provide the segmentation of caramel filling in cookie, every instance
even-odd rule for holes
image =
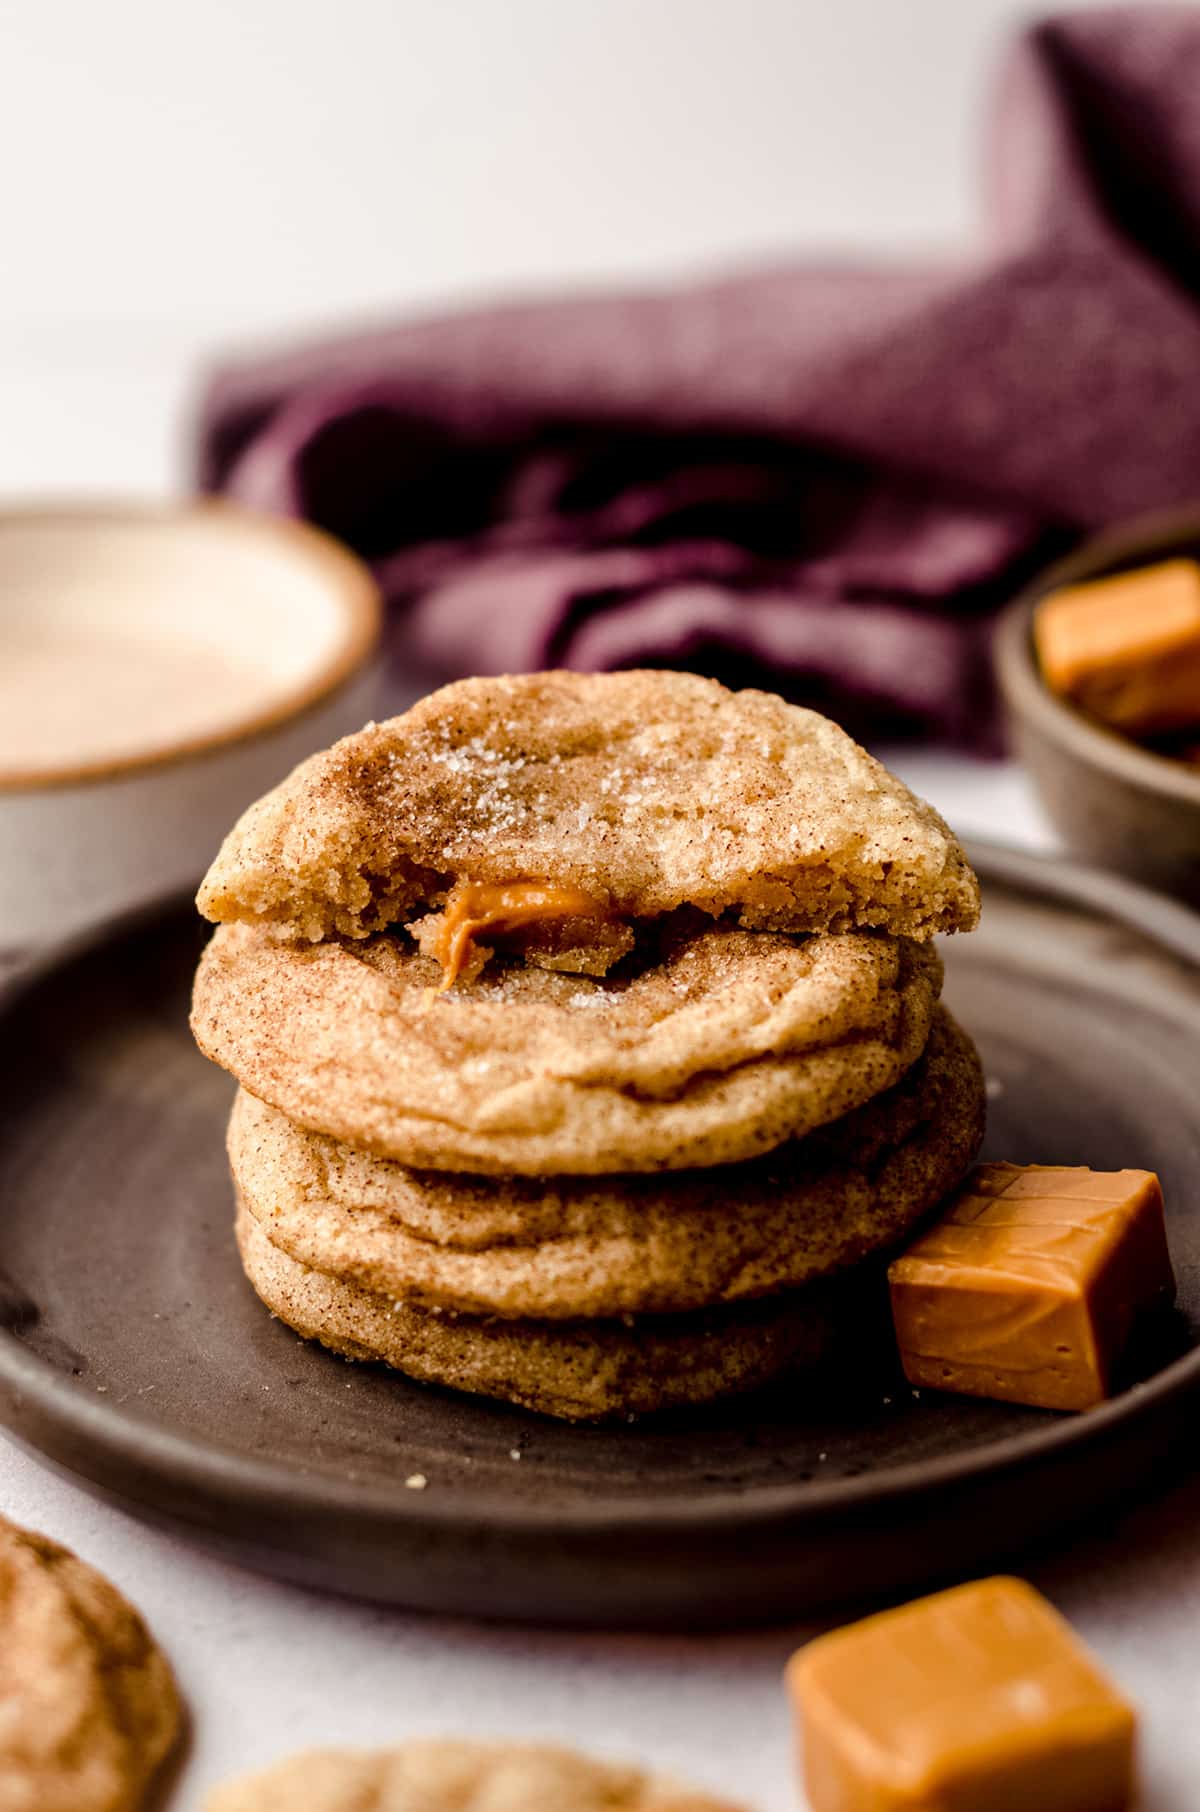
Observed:
[[[516,881],[502,884],[459,881],[455,884],[438,919],[432,943],[422,945],[439,963],[443,972],[442,990],[452,986],[464,970],[482,967],[471,960],[477,955],[487,956],[477,942],[482,936],[492,940],[526,930],[576,921],[583,936],[578,941],[594,944],[596,931],[610,922],[609,910],[602,902],[579,888],[540,881]]]

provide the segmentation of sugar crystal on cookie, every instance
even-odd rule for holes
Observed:
[[[800,933],[868,928],[921,938],[974,925],[978,910],[978,887],[958,845],[938,816],[828,720],[762,692],[733,692],[695,675],[635,672],[591,675],[553,673],[460,682],[313,758],[247,812],[229,835],[200,892],[200,909],[213,919],[281,925],[306,938],[367,935],[434,905],[456,882],[499,883],[540,875],[600,898],[623,920],[653,918],[686,905],[751,926]]]

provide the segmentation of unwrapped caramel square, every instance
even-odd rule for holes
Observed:
[[[1096,1172],[1084,1167],[1020,1166],[995,1162],[978,1167],[938,1221],[888,1267],[896,1340],[910,1384],[1062,1410],[1087,1408],[1107,1396],[1134,1324],[1148,1308],[1173,1299],[1174,1281],[1167,1247],[1159,1178],[1147,1171]]]
[[[1133,735],[1181,729],[1200,723],[1200,565],[1191,560],[1175,559],[1051,593],[1039,603],[1034,619],[1034,642],[1043,677],[1050,688],[1107,724]]]
[[[1135,1714],[1063,1620],[1033,1588],[1017,1579],[998,1577],[972,1583],[880,1614],[815,1640],[793,1657],[786,1672],[802,1753],[802,1781],[812,1812],[1127,1812],[1134,1786]]]

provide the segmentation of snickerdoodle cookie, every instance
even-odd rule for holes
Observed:
[[[178,1738],[182,1711],[170,1669],[136,1611],[105,1578],[60,1545],[0,1518],[0,1812],[134,1812],[143,1805],[146,1790]]]
[[[259,1297],[276,1316],[301,1334],[351,1359],[381,1361],[419,1381],[497,1398],[568,1421],[602,1421],[699,1404],[758,1387],[787,1370],[819,1367],[838,1350],[839,1327],[854,1319],[860,1292],[854,1285],[821,1284],[759,1301],[682,1314],[546,1322],[464,1315],[393,1298],[296,1262],[271,1244],[259,1223],[239,1199],[235,1231],[244,1272]]]
[[[984,1124],[984,1083],[975,1047],[942,1008],[925,1053],[896,1087],[829,1127],[752,1163],[659,1176],[537,1181],[518,1177],[486,1178],[412,1170],[304,1129],[242,1090],[235,1104],[228,1135],[231,1166],[242,1201],[272,1244],[288,1257],[380,1295],[476,1315],[552,1320],[686,1311],[795,1288],[899,1242],[960,1179],[977,1154]]]
[[[206,1812],[745,1812],[727,1802],[636,1767],[600,1762],[564,1748],[451,1739],[412,1741],[394,1749],[374,1752],[311,1751],[214,1790],[207,1799]]]
[[[313,757],[244,814],[227,838],[200,891],[199,908],[210,919],[279,927],[306,939],[365,936],[441,903],[456,885],[544,882],[580,895],[579,942],[595,944],[587,925],[591,902],[597,924],[654,918],[686,904],[756,929],[824,933],[869,928],[920,938],[973,927],[979,889],[959,846],[939,816],[828,719],[760,691],[731,692],[709,678],[657,671],[586,675],[562,672],[465,680],[437,691],[403,716],[367,728]]]
[[[219,924],[197,971],[192,1024],[198,1046],[242,1084],[229,1131],[241,1262],[258,1295],[291,1327],[352,1358],[381,1359],[412,1376],[582,1421],[704,1402],[815,1362],[880,1315],[874,1264],[959,1181],[981,1141],[984,1094],[974,1046],[937,1005],[943,976],[933,937],[974,926],[979,889],[959,845],[938,816],[830,722],[772,696],[678,673],[554,674],[463,681],[313,757],[241,818],[200,888],[200,910]]]
[[[303,947],[240,924],[218,930],[199,964],[192,1029],[204,1053],[232,1071],[249,1091],[305,1126],[411,1166],[532,1176],[652,1171],[741,1161],[798,1137],[895,1085],[925,1046],[941,982],[941,963],[929,945],[858,933],[806,939],[705,924],[666,932],[641,961],[599,978],[515,964],[491,966],[468,985],[435,994],[438,969],[401,934]]]

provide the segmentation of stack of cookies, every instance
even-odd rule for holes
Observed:
[[[828,720],[769,695],[674,672],[558,674],[463,681],[311,758],[237,823],[202,886],[200,910],[221,924],[199,965],[192,1022],[199,1047],[240,1081],[228,1135],[242,1265],[261,1299],[295,1329],[352,1358],[384,1360],[410,1375],[578,1420],[633,1415],[746,1389],[825,1354],[862,1299],[856,1284],[930,1212],[973,1162],[983,1132],[984,1088],[974,1047],[940,1004],[941,966],[931,939],[976,923],[978,884],[940,818]]]

